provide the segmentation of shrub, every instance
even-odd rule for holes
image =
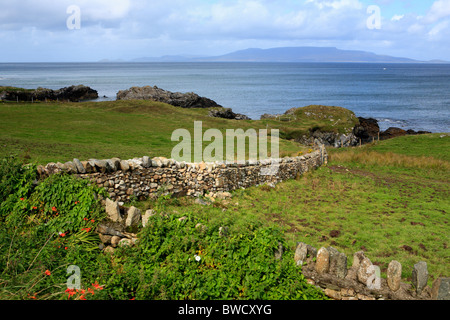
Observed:
[[[314,287],[307,284],[301,272],[292,259],[293,253],[287,250],[285,259],[275,260],[274,253],[280,243],[284,243],[282,234],[276,229],[263,227],[256,223],[249,223],[245,226],[239,226],[241,232],[224,236],[219,235],[220,224],[210,225],[194,216],[181,220],[176,216],[157,215],[151,218],[147,226],[140,234],[138,247],[133,250],[127,249],[114,253],[114,260],[124,262],[117,264],[105,288],[111,287],[109,298],[129,298],[157,300],[162,299],[176,300],[235,299],[281,300],[286,299],[323,299],[324,295]],[[229,225],[231,231],[234,226]]]

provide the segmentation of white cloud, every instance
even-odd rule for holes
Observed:
[[[399,21],[404,18],[405,15],[394,15],[391,19],[391,21]]]
[[[427,23],[434,23],[444,18],[450,18],[450,0],[437,0],[439,1],[435,1],[429,11],[424,18],[424,22]]]

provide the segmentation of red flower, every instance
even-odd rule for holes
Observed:
[[[91,285],[96,289],[101,290],[103,290],[103,287],[101,286],[96,282]]]
[[[60,237],[65,237],[66,235],[66,233],[60,233]]]
[[[57,211],[57,208],[53,206],[52,209],[52,211]]]
[[[93,223],[95,223],[95,220],[93,219],[90,221]]]
[[[35,210],[38,208],[35,206],[31,207]]]
[[[21,202],[22,201],[26,200],[24,198],[20,198]]]
[[[84,221],[87,221],[89,219],[87,218],[83,218]]]
[[[86,232],[90,232],[91,230],[91,228],[83,228],[81,229],[82,231],[85,230]]]
[[[80,298],[80,300],[88,300],[83,296],[85,295],[81,295]]]
[[[45,273],[45,275],[50,276],[51,274],[52,273],[48,270],[46,270]]]

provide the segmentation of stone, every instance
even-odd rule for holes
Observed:
[[[112,246],[108,246],[104,249],[104,253],[111,254],[115,253],[114,252],[114,248]]]
[[[119,243],[121,239],[120,237],[116,236],[112,236],[110,241],[113,248],[116,248]]]
[[[117,93],[117,100],[151,100],[166,103],[177,107],[188,108],[213,108],[222,107],[212,100],[207,98],[201,97],[196,94],[191,92],[187,93],[172,92],[161,89],[155,86],[154,87],[148,86],[142,87],[133,87],[127,90],[122,90]]]
[[[341,300],[341,296],[340,292],[330,289],[326,288],[324,291],[325,295],[326,295],[331,298],[335,300]]]
[[[125,226],[128,227],[133,227],[138,226],[138,225],[141,220],[141,211],[137,208],[133,206],[128,209],[127,219],[126,217]]]
[[[344,288],[342,289],[341,290],[341,296],[344,297],[351,297],[355,296],[356,293],[354,289],[352,288]]]
[[[111,244],[111,242],[112,236],[108,235],[105,235],[100,233],[99,236],[100,239],[102,243],[108,245],[106,244]]]
[[[361,262],[357,273],[357,277],[359,282],[365,285],[367,285],[369,278],[373,276],[375,269],[374,271],[373,265],[369,258],[365,257]]]
[[[322,274],[327,273],[329,269],[329,262],[330,254],[328,250],[323,247],[318,250],[316,260],[316,264],[315,268],[317,273]]]
[[[83,174],[87,173],[86,172],[86,170],[80,160],[75,158],[74,160],[73,158],[73,163],[74,163],[77,169],[78,173]]]
[[[307,255],[307,246],[305,243],[301,242],[299,242],[296,249],[294,256],[294,261],[295,261],[297,266],[302,265],[306,259]]]
[[[365,257],[365,255],[363,251],[359,251],[355,253],[354,252],[353,261],[352,267],[358,270],[361,262],[362,262]]]
[[[434,300],[450,300],[450,278],[438,278],[433,282],[431,294],[431,298]]]
[[[345,278],[347,274],[347,257],[345,254],[341,253],[336,249],[332,247],[328,247],[327,250],[329,251],[330,255],[330,262],[329,273],[334,275],[341,279]]]
[[[398,261],[393,260],[389,263],[386,275],[387,277],[387,282],[388,286],[391,290],[395,292],[399,290],[401,282],[402,266]]]
[[[244,115],[234,113],[231,108],[220,108],[216,109],[210,109],[209,116],[211,117],[215,117],[228,119],[237,120],[250,120],[250,118]]]
[[[347,275],[348,272],[347,267],[347,256],[343,253],[339,252],[337,256],[335,258],[336,262],[335,267],[336,267],[335,272],[336,276],[341,279],[344,279]]]
[[[119,247],[128,247],[133,245],[133,244],[132,240],[125,238],[124,238],[120,240],[118,244]]]
[[[114,221],[115,222],[120,222],[122,221],[122,217],[121,217],[119,205],[117,201],[111,201],[113,200],[107,198],[106,201],[105,206],[105,210],[110,220]]]
[[[148,209],[142,217],[142,224],[144,228],[146,227],[148,222],[149,218],[157,214],[156,213],[155,211],[150,209],[149,211]]]
[[[150,158],[148,156],[144,156],[142,159],[142,166],[145,168],[151,167],[152,163]]]
[[[128,162],[124,160],[121,160],[119,164],[119,168],[124,172],[126,172],[130,170],[130,166]]]
[[[421,294],[424,288],[426,287],[428,279],[428,273],[427,266],[426,262],[422,261],[421,261],[414,265],[412,273],[412,283],[413,285],[416,289],[417,294]]]
[[[77,174],[78,172],[77,166],[71,161],[65,163],[65,167],[68,173]]]

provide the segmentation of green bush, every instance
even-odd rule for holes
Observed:
[[[66,286],[66,270],[69,265],[77,265],[90,272],[85,271],[85,276],[93,277],[92,272],[98,268],[86,268],[97,264],[91,262],[96,260],[95,250],[99,252],[99,236],[93,232],[99,222],[105,215],[97,198],[97,194],[104,194],[104,191],[90,185],[88,181],[65,175],[54,175],[38,183],[35,179],[35,165],[24,167],[13,158],[0,160],[6,167],[1,168],[1,184],[8,186],[2,194],[2,201],[0,205],[0,299],[26,299],[33,297],[44,299],[62,298]]]
[[[129,248],[115,252],[113,260],[117,263],[106,283],[106,289],[103,293],[110,299],[128,299],[132,298],[157,300],[162,299],[176,300],[237,299],[279,300],[290,299],[324,299],[323,293],[314,287],[307,284],[299,268],[295,266],[292,251],[286,250],[284,259],[276,260],[274,254],[280,243],[284,243],[283,236],[277,229],[261,227],[258,223],[249,223],[243,227],[239,226],[241,232],[224,236],[219,235],[220,224],[212,225],[193,216],[180,221],[178,216],[157,215],[151,218],[147,226],[139,236],[139,244],[135,249]],[[229,226],[232,231],[234,226]]]

